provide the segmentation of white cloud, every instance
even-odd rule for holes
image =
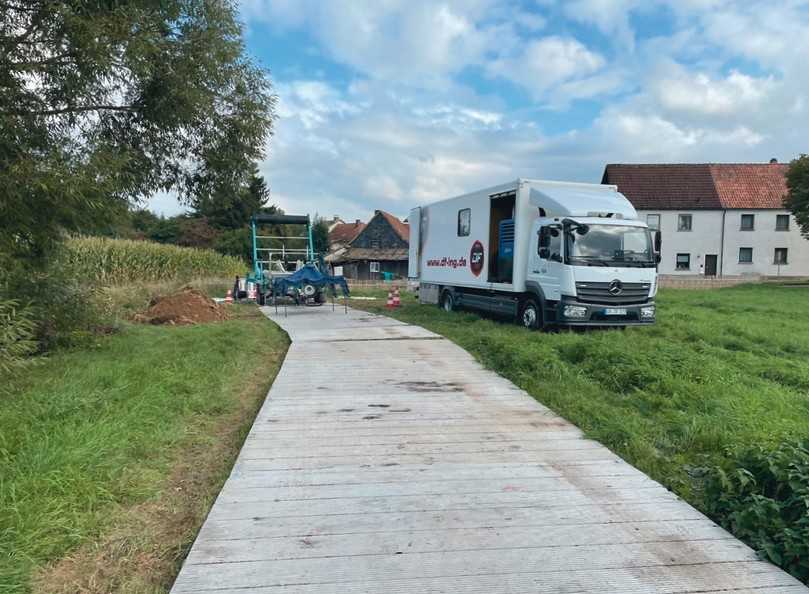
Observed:
[[[249,0],[241,8],[247,22],[262,21],[279,28],[302,28],[315,36],[332,58],[374,78],[411,82],[418,85],[440,84],[446,82],[446,76],[479,62],[496,41],[497,24],[482,24],[485,16],[499,4],[499,0],[448,0],[438,3],[427,0],[381,0],[377,2],[321,2],[317,0]]]
[[[611,37],[628,48],[633,50],[635,43],[634,32],[630,24],[629,16],[631,11],[646,4],[640,0],[571,0],[564,3],[564,13],[572,20],[591,25],[606,35]]]
[[[653,82],[653,92],[662,107],[670,111],[713,116],[731,116],[748,113],[758,108],[763,101],[769,96],[775,86],[774,77],[756,78],[734,70],[725,78],[715,78],[701,72],[697,73],[689,72],[682,68],[678,68],[670,75],[666,75]]]
[[[575,38],[550,36],[526,43],[519,55],[495,60],[489,67],[489,72],[494,75],[504,77],[531,90],[536,99],[546,98],[551,91],[560,89],[564,85],[573,85],[579,82],[578,97],[600,93],[604,88],[601,84],[588,89],[584,83],[589,77],[602,69],[606,64],[606,60],[599,54],[590,50]]]

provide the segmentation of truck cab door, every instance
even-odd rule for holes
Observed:
[[[538,282],[547,300],[560,300],[560,293],[561,276],[563,271],[562,242],[562,229],[557,225],[540,225],[532,235],[533,236],[528,279]]]

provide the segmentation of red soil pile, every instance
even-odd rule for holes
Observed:
[[[177,293],[152,299],[150,306],[145,312],[136,316],[136,321],[159,325],[184,325],[200,323],[221,321],[229,318],[225,309],[201,292],[190,287],[186,287]]]

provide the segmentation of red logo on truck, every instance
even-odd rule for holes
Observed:
[[[475,241],[470,252],[470,269],[475,276],[479,276],[483,269],[484,263],[484,249],[482,243],[479,241]]]

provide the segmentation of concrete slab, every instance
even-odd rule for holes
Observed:
[[[501,377],[482,368],[467,352],[430,331],[381,316],[327,307],[264,311],[288,332],[292,340],[288,355],[232,471],[187,559],[171,592],[269,594],[612,592],[639,593],[734,592],[795,594],[809,591],[786,573],[756,558],[754,552],[690,506]]]

